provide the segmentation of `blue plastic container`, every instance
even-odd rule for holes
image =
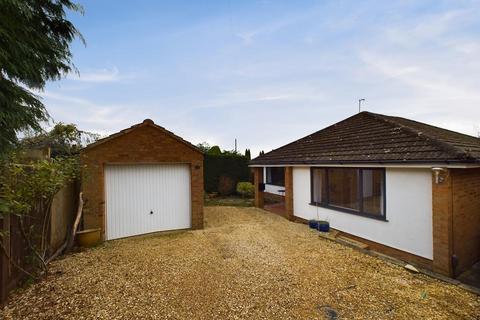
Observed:
[[[327,221],[319,221],[318,223],[317,221],[318,229],[321,232],[329,232],[329,222]]]
[[[309,220],[309,227],[313,229],[318,229],[318,221],[316,220]]]

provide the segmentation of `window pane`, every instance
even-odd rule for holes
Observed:
[[[268,184],[270,184],[272,179],[271,176],[271,168],[267,167],[266,170],[266,178],[265,182]]]
[[[363,169],[363,211],[367,213],[383,216],[383,190],[384,190],[383,186],[384,180],[383,176],[384,174],[383,170],[377,170]]]
[[[322,168],[316,168],[312,170],[312,182],[313,186],[312,195],[312,202],[315,203],[325,203],[326,201],[326,170]]]
[[[267,176],[266,183],[278,186],[284,186],[284,178],[285,174],[284,171],[284,167],[267,167]]]
[[[356,210],[360,210],[359,195],[359,169],[341,168],[328,168],[328,188],[329,204],[340,207]]]

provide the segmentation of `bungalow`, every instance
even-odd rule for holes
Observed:
[[[275,197],[283,200],[285,213],[290,220],[300,221],[315,219],[328,220],[331,226],[345,236],[364,243],[373,249],[448,276],[457,276],[480,259],[480,139],[411,120],[367,112],[362,112],[340,122],[253,159],[249,164],[254,170],[255,190],[255,206],[263,208],[265,196]]]

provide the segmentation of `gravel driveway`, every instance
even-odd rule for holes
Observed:
[[[217,207],[205,207],[205,230],[159,234],[110,242],[97,248],[72,255],[53,263],[49,278],[13,295],[8,305],[0,314],[7,319],[244,319],[423,319],[480,319],[480,298],[459,288],[419,274],[412,274],[396,266],[319,237],[305,225],[292,223],[280,217],[255,208]]]

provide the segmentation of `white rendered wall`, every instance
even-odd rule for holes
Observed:
[[[264,171],[263,176],[264,181],[263,181],[265,184],[265,192],[278,195],[284,196],[285,194],[285,192],[281,192],[278,190],[285,190],[285,188],[284,186],[280,186],[269,184],[266,183],[266,179],[267,175],[266,171],[266,167],[264,167],[263,170]]]
[[[328,220],[333,228],[410,253],[433,260],[432,213],[432,186],[431,169],[386,168],[386,217],[388,221],[383,221],[310,205],[310,168],[294,167],[293,172],[294,215],[306,219],[315,219]]]

